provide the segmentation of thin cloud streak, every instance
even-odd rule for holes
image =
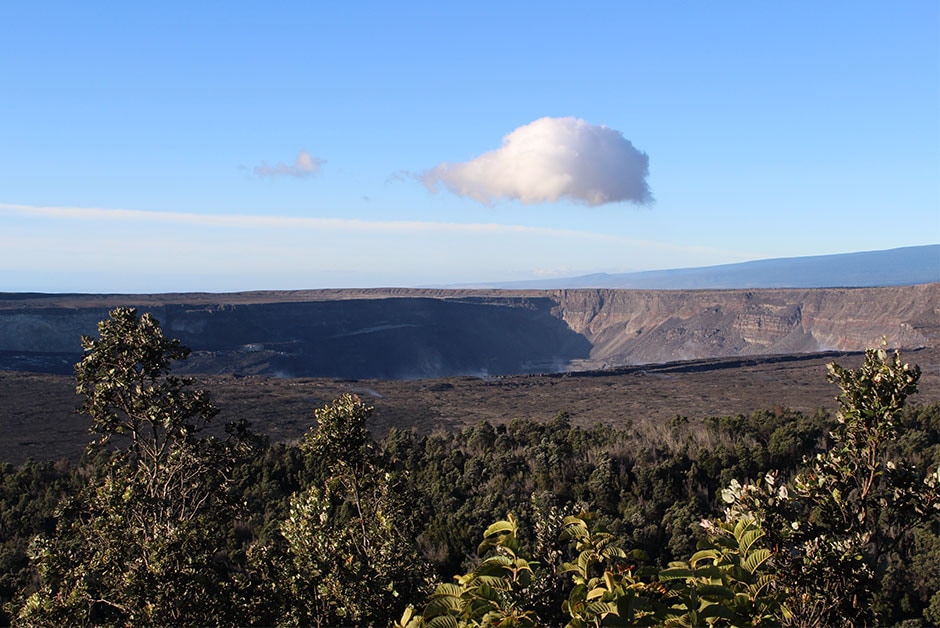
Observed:
[[[649,241],[636,240],[614,235],[572,230],[489,223],[449,223],[410,221],[370,221],[355,219],[318,218],[286,216],[229,215],[212,215],[140,210],[21,205],[0,203],[0,212],[50,218],[84,221],[105,221],[113,223],[153,223],[186,226],[202,226],[238,229],[312,229],[366,233],[462,234],[471,235],[524,234],[597,241],[629,247],[688,252],[715,253],[713,249],[702,247],[685,247]]]
[[[21,276],[33,276],[38,283],[29,285],[31,291],[92,291],[212,291],[239,289],[445,285],[532,279],[534,272],[571,270],[572,275],[674,267],[685,261],[707,259],[712,262],[740,261],[740,254],[620,237],[615,234],[514,225],[376,221],[284,216],[209,215],[138,210],[0,204],[0,290],[11,290]],[[95,284],[85,284],[83,279],[67,280],[71,272],[97,276]],[[140,277],[138,282],[124,281],[131,276]],[[47,273],[43,280],[35,273]]]

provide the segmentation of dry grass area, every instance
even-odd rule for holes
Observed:
[[[755,410],[786,407],[810,413],[821,407],[835,409],[838,389],[826,381],[826,364],[834,360],[846,367],[857,367],[863,358],[858,354],[719,359],[624,368],[616,371],[503,377],[485,379],[465,377],[429,380],[392,381],[382,380],[289,379],[219,376],[203,378],[203,386],[212,391],[221,410],[220,423],[241,418],[249,420],[257,431],[277,440],[294,440],[312,425],[312,410],[347,392],[356,393],[375,407],[372,428],[378,437],[393,427],[429,432],[438,429],[451,430],[485,420],[497,424],[517,418],[544,420],[566,411],[575,425],[607,424],[616,426],[662,424],[681,414],[693,420],[714,416],[749,414]],[[0,461],[20,462],[29,457],[45,460],[79,456],[89,439],[87,418],[74,412],[79,403],[71,377],[0,370]],[[904,353],[905,360],[919,365],[924,372],[915,404],[940,402],[940,349],[930,348]]]

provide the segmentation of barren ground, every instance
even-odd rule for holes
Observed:
[[[217,376],[202,378],[203,386],[212,391],[222,411],[218,423],[244,418],[273,441],[289,441],[302,435],[313,423],[312,410],[347,392],[357,393],[375,407],[371,428],[378,438],[394,427],[427,433],[437,429],[451,430],[486,420],[496,424],[519,418],[545,420],[560,412],[568,412],[574,425],[608,424],[621,427],[646,421],[667,422],[678,414],[694,419],[787,407],[810,413],[821,407],[835,409],[838,389],[826,381],[826,364],[833,360],[852,369],[861,363],[861,354],[819,354],[689,361],[596,372],[480,378],[463,377],[408,381],[309,379]],[[87,418],[74,412],[79,404],[72,377],[15,371],[0,371],[0,461],[18,463],[30,457],[44,461],[79,456],[89,439]],[[922,367],[920,393],[911,400],[915,403],[940,403],[940,348],[904,352],[905,359]]]

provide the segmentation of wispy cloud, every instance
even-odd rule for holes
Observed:
[[[507,224],[368,220],[275,215],[207,214],[84,207],[38,206],[0,203],[0,291],[11,285],[10,277],[48,272],[50,277],[76,272],[97,273],[102,277],[131,273],[141,279],[133,284],[106,282],[83,290],[159,291],[318,287],[351,287],[371,285],[419,285],[523,279],[532,277],[533,269],[551,269],[560,273],[559,263],[582,274],[602,270],[612,272],[677,266],[677,261],[706,258],[720,262],[741,260],[727,252],[629,238],[610,233]],[[31,289],[76,291],[78,285],[64,281],[34,284]],[[165,278],[158,281],[143,277],[148,274]]]
[[[516,129],[505,136],[501,147],[469,161],[451,164],[442,163],[419,176],[432,192],[440,183],[453,193],[488,204],[499,198],[513,199],[525,203],[555,202],[564,199],[591,206],[626,201],[641,204],[651,203],[652,196],[646,180],[649,169],[649,159],[618,131],[604,126],[596,126],[572,117],[558,118],[545,117]]]
[[[301,150],[298,154],[294,163],[290,165],[280,162],[273,166],[268,165],[265,161],[261,166],[256,166],[253,170],[255,175],[262,178],[287,177],[302,178],[311,177],[319,173],[326,161],[317,157],[313,157],[306,151]]]
[[[222,214],[201,214],[120,209],[38,206],[0,203],[0,212],[42,217],[84,221],[106,221],[114,223],[153,223],[245,229],[272,228],[294,229],[299,228],[364,232],[486,234],[529,234],[582,239],[586,238],[597,239],[623,244],[638,242],[618,236],[584,231],[489,223],[456,223],[413,221],[371,221],[356,219],[322,218],[295,216],[273,216]]]

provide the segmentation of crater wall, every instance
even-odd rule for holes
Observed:
[[[179,338],[195,352],[181,368],[189,372],[349,378],[403,379],[451,376],[557,372],[716,357],[860,350],[886,342],[904,350],[936,345],[940,335],[940,283],[905,287],[834,289],[703,290],[677,291],[590,289],[550,291],[388,290],[339,290],[219,294],[139,295],[0,295],[0,369],[68,373],[80,353],[80,335],[95,335],[97,322],[118,305],[134,306],[159,318],[167,335]]]
[[[890,346],[909,349],[935,345],[940,335],[940,283],[905,287],[836,289],[795,289],[686,291],[588,290],[561,291],[557,294],[559,314],[573,330],[585,336],[592,345],[590,358],[585,367],[667,362],[674,360],[747,355],[805,353],[828,350],[857,351],[880,344],[884,337]]]

